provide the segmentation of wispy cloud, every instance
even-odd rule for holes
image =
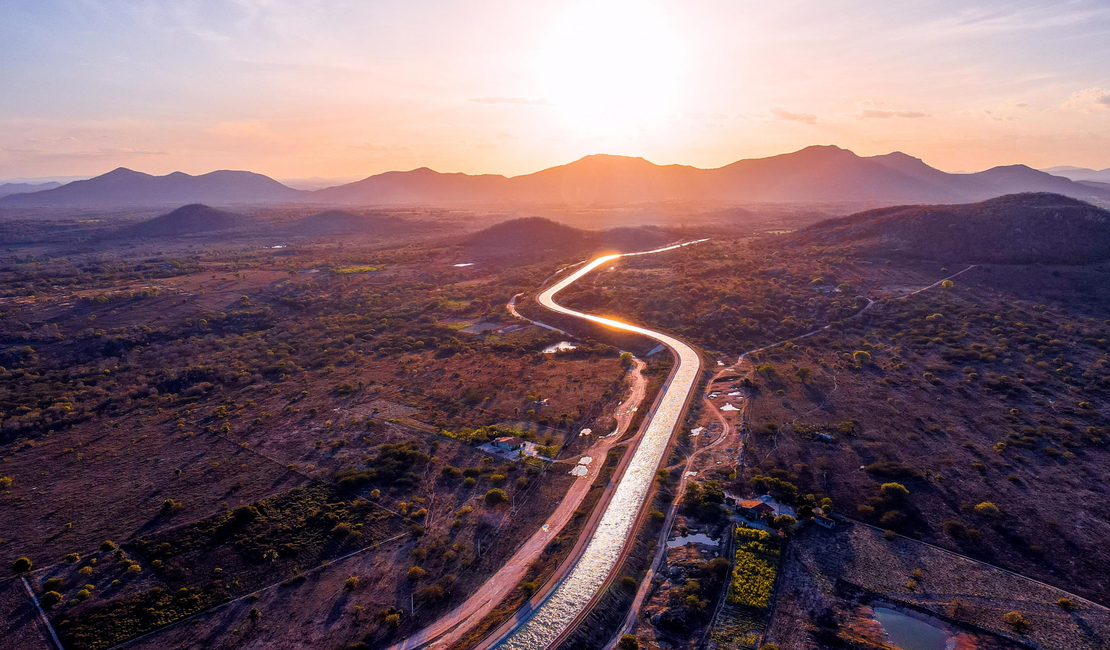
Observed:
[[[394,144],[382,144],[366,142],[367,143],[353,144],[351,146],[352,148],[363,151],[376,152],[391,152],[408,151],[410,147],[401,146]]]
[[[792,112],[780,107],[771,108],[771,113],[776,119],[787,121],[794,121],[803,122],[807,124],[812,124],[816,123],[818,119],[816,115],[808,113],[798,113]]]
[[[487,96],[467,99],[471,102],[485,104],[505,104],[520,105],[543,106],[549,106],[553,103],[544,98],[534,98],[519,96],[501,97],[503,96]]]
[[[14,158],[21,161],[56,160],[101,160],[135,156],[136,157],[159,156],[169,155],[170,152],[162,150],[150,150],[127,148],[102,148],[93,150],[75,151],[49,151],[41,149],[23,149],[4,147],[0,151],[10,154]]]
[[[259,120],[246,120],[244,121],[228,121],[216,123],[208,127],[206,131],[211,134],[219,137],[228,138],[261,139],[270,139],[276,136],[267,123]]]
[[[932,116],[928,113],[915,110],[894,109],[870,100],[866,100],[857,104],[859,111],[857,115],[859,119],[924,118]]]
[[[1080,111],[1086,113],[1110,109],[1110,90],[1105,90],[1098,87],[1093,87],[1073,93],[1062,105],[1061,108]]]

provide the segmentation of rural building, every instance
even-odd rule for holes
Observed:
[[[738,505],[741,515],[753,519],[759,519],[765,516],[769,516],[775,514],[775,509],[771,506],[759,500],[743,500]]]
[[[496,448],[505,450],[514,451],[522,449],[525,441],[518,437],[512,436],[504,436],[498,438],[493,441],[492,445]]]

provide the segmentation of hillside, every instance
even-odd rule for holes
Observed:
[[[617,251],[633,251],[669,243],[679,238],[676,233],[655,227],[621,228],[602,231],[583,230],[540,217],[529,217],[505,221],[468,236],[461,245],[477,254],[511,255],[551,252],[563,253],[607,249]]]
[[[920,258],[972,262],[1082,264],[1110,257],[1110,212],[1068,197],[1046,192],[1009,195],[973,204],[928,206],[918,205],[894,207],[868,211],[815,224],[790,237],[787,241],[796,245],[848,246],[882,256],[900,255]]]
[[[157,177],[121,167],[105,174],[86,180],[69,183],[53,189],[9,196],[0,198],[0,206],[88,206],[111,205],[178,205],[190,203],[233,204],[285,202],[301,199],[306,193],[285,186],[266,176],[246,171],[217,171],[195,176],[179,172]]]
[[[289,232],[294,235],[311,237],[341,234],[392,233],[403,229],[408,225],[400,218],[375,215],[366,216],[342,210],[331,210],[314,214],[296,220],[289,228]]]
[[[252,222],[246,217],[200,204],[189,204],[176,209],[171,212],[124,229],[121,234],[127,236],[163,237],[223,231],[229,230],[247,225]]]

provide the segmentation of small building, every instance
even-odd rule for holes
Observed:
[[[512,436],[504,436],[496,439],[492,442],[492,446],[496,448],[511,451],[516,451],[522,449],[525,441],[518,437]]]
[[[825,528],[830,530],[834,529],[837,525],[837,521],[829,517],[822,514],[814,517],[814,523]]]
[[[748,518],[755,519],[759,519],[765,516],[769,516],[774,514],[775,510],[771,505],[759,500],[750,499],[741,501],[738,505],[740,514]]]

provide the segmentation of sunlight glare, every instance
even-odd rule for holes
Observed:
[[[559,11],[550,25],[536,66],[541,90],[571,128],[588,133],[630,132],[658,121],[673,110],[680,90],[683,52],[678,34],[662,9],[651,2],[608,1],[568,4]]]

